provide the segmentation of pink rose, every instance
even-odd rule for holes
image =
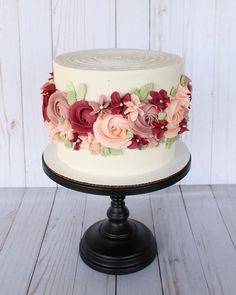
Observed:
[[[99,116],[93,127],[96,140],[104,146],[107,147],[115,149],[123,149],[130,145],[131,144],[131,140],[130,139],[127,135],[127,131],[130,130],[128,122],[125,118],[122,117],[122,115],[118,115],[104,114],[103,116]]]
[[[45,124],[48,130],[49,130],[49,134],[52,139],[56,141],[60,141],[61,140],[61,136],[65,135],[68,137],[70,137],[72,132],[71,126],[68,120],[66,119],[63,124],[59,123],[60,124],[55,125],[50,121],[45,121]]]
[[[82,149],[89,150],[90,153],[93,154],[98,154],[100,150],[101,145],[97,141],[95,137],[92,133],[89,133],[88,136],[80,138],[82,139],[82,142],[80,146]]]
[[[90,132],[93,132],[93,125],[97,118],[97,114],[92,114],[90,113],[94,110],[93,109],[89,104],[87,101],[82,100],[76,102],[70,107],[69,112],[69,120],[73,129],[80,135],[86,135]]]
[[[191,94],[191,93],[187,86],[181,86],[181,85],[180,83],[177,87],[177,92],[175,98],[176,99],[180,101],[181,101],[181,105],[185,107],[186,108],[188,108],[190,104]]]
[[[69,107],[67,100],[67,97],[65,93],[58,91],[56,91],[49,97],[47,109],[47,113],[50,123],[51,121],[53,125],[57,126],[59,123],[59,118],[62,117],[65,119],[69,118],[68,117],[68,113]]]
[[[168,123],[167,128],[168,129],[165,133],[166,138],[171,138],[177,136],[180,130],[180,126],[179,125],[180,123],[184,118],[187,111],[187,109],[182,105],[182,101],[178,99],[172,99],[170,103],[166,109],[165,108],[165,113],[166,111],[167,115],[165,119]]]
[[[150,138],[154,136],[152,131],[153,127],[152,122],[157,118],[157,114],[158,112],[156,107],[152,104],[146,104],[142,107],[143,113],[143,115],[139,114],[136,120],[134,121],[133,122],[129,116],[128,120],[131,131],[135,134],[139,134],[138,135],[144,138]]]

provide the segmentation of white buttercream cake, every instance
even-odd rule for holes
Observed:
[[[66,165],[74,169],[88,174],[108,176],[126,176],[144,174],[153,170],[159,169],[168,163],[175,155],[175,143],[183,132],[187,131],[188,113],[190,107],[191,93],[190,80],[183,73],[183,63],[181,58],[173,54],[155,51],[131,49],[98,49],[67,53],[56,57],[53,62],[53,75],[43,87],[43,114],[45,123],[53,140],[57,141],[57,151],[59,159]]]

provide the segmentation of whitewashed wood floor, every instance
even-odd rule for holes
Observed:
[[[127,295],[160,295],[166,294],[187,295],[236,295],[236,185],[218,186],[174,186],[168,189],[147,195],[127,197],[127,203],[132,217],[141,221],[152,229],[157,239],[158,247],[158,256],[152,264],[142,271],[133,274],[122,276],[105,275],[92,270],[81,261],[79,254],[79,244],[82,233],[93,223],[104,217],[110,201],[108,197],[103,197],[81,194],[61,188],[0,189],[0,295],[23,295],[27,294],[48,295]]]

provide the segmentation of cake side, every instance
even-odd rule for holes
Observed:
[[[144,174],[159,169],[165,165],[174,158],[175,150],[175,143],[168,149],[166,149],[165,145],[161,144],[156,148],[141,150],[132,150],[126,149],[122,154],[111,157],[107,157],[105,160],[103,155],[97,155],[91,158],[91,154],[85,150],[81,150],[79,153],[75,150],[66,148],[63,143],[58,143],[57,148],[57,153],[60,160],[71,168],[84,173],[91,175],[97,175],[111,177],[127,177],[125,176]]]
[[[46,126],[49,130],[51,138],[58,142],[57,152],[60,160],[70,167],[89,174],[112,175],[136,175],[160,168],[166,164],[174,157],[175,143],[184,131],[188,131],[189,112],[191,99],[191,80],[182,74],[182,60],[177,56],[165,53],[141,50],[110,50],[92,50],[62,55],[54,60],[54,74],[42,88],[43,100],[43,115]]]

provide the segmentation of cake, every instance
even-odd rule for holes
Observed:
[[[121,177],[146,173],[162,168],[174,157],[176,141],[180,140],[181,134],[188,130],[189,113],[191,98],[191,80],[183,74],[183,63],[181,57],[165,52],[131,49],[98,49],[96,50],[87,50],[63,54],[56,57],[53,62],[53,72],[47,82],[42,86],[43,102],[42,112],[45,124],[49,131],[51,139],[56,142],[58,157],[63,164],[77,171],[93,175]]]

